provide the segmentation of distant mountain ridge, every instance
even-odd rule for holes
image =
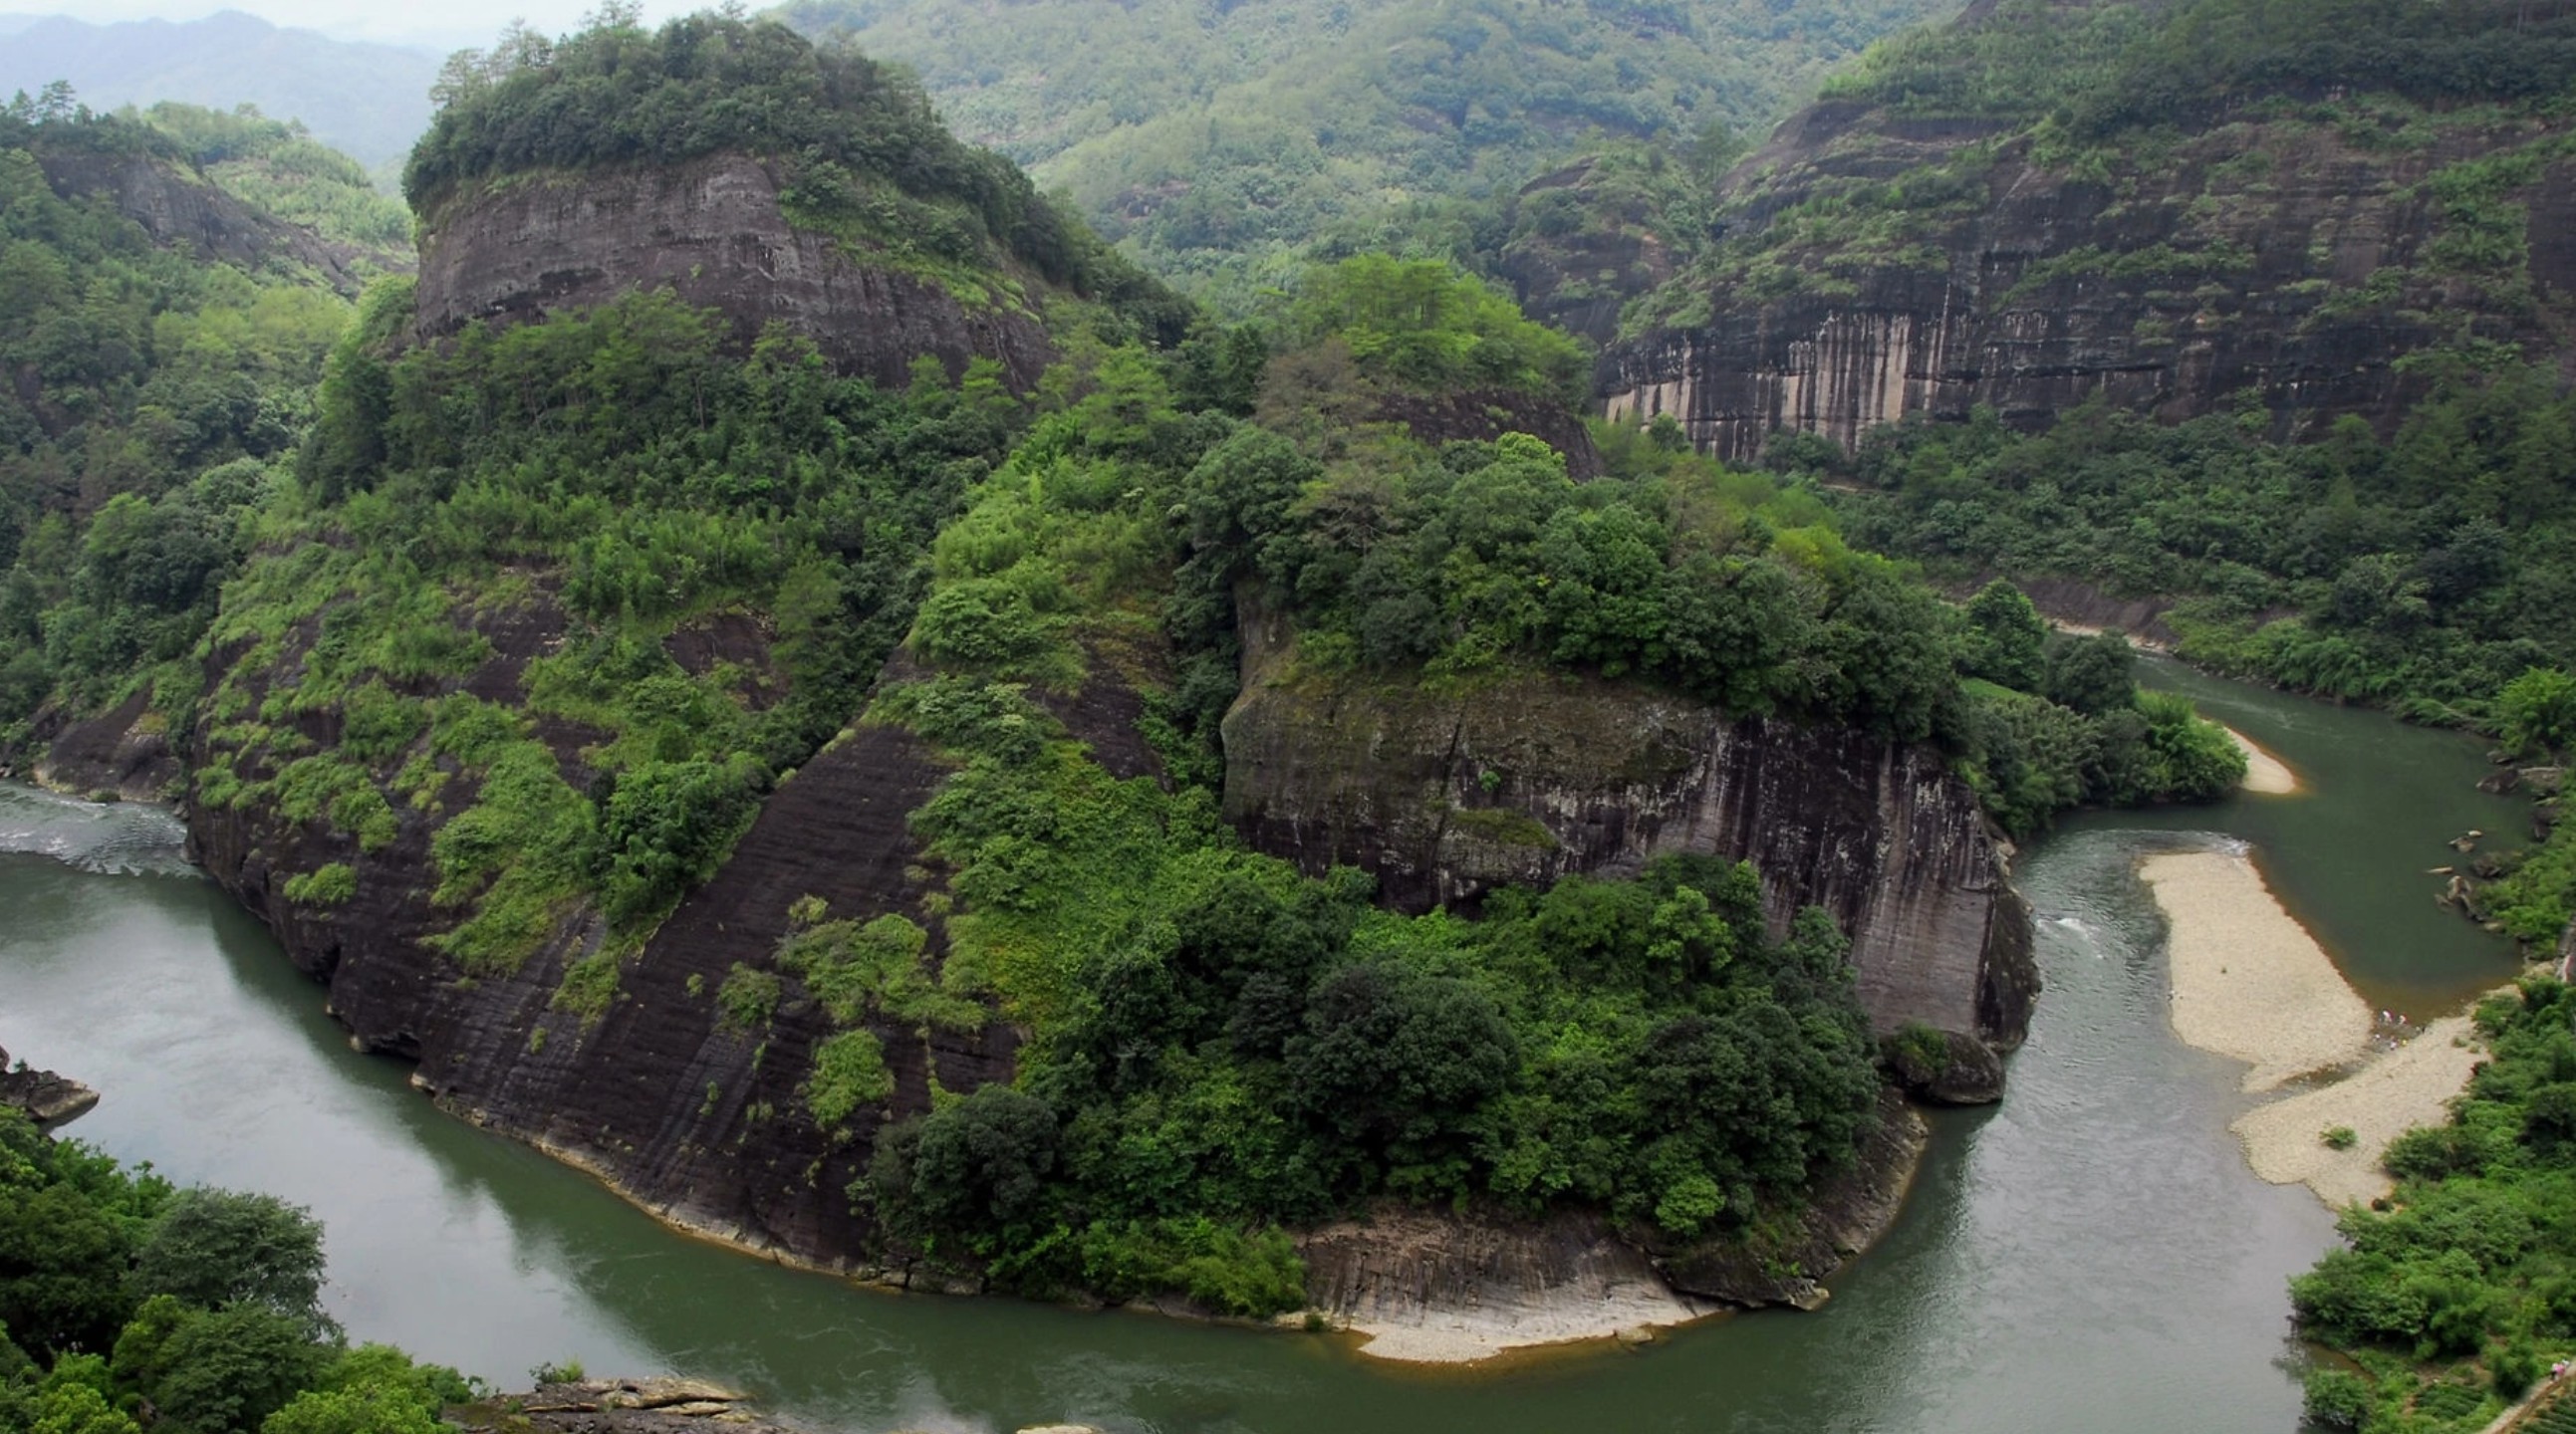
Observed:
[[[242,103],[256,104],[269,118],[301,120],[318,139],[355,157],[373,171],[400,160],[431,119],[429,91],[443,57],[432,50],[336,40],[312,30],[282,28],[241,11],[227,11],[185,23],[156,20],[96,24],[63,15],[0,14],[0,34],[10,38],[0,57],[0,97],[19,89],[34,93],[53,80],[69,81],[81,100],[97,110],[175,100],[228,110]]]

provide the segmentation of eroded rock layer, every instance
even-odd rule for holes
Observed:
[[[2521,119],[2441,124],[2422,136],[2312,120],[2291,109],[2212,124],[2149,163],[2114,160],[2107,175],[2054,166],[2001,122],[1915,118],[1852,102],[1823,102],[1795,117],[1727,180],[1720,198],[1726,233],[1759,235],[1792,212],[1880,195],[1905,243],[1839,237],[1819,220],[1789,231],[1759,267],[1674,279],[1704,297],[1699,316],[1637,332],[1603,353],[1595,384],[1613,418],[1673,416],[1702,448],[1728,459],[1749,459],[1775,430],[1820,434],[1848,447],[1871,426],[1919,413],[1958,419],[1982,405],[2020,426],[2037,426],[2094,397],[2173,421],[2257,401],[2278,437],[2309,435],[2340,414],[2360,415],[2385,432],[2430,380],[2396,364],[2406,353],[2464,333],[2570,356],[2565,334],[2576,274],[2576,165],[2555,158],[2501,197],[2520,206],[2517,261],[2464,258],[2429,178],[2454,165],[2548,139],[2549,126]],[[1516,276],[1544,308],[1555,276]]]
[[[1738,718],[1672,695],[1556,674],[1520,673],[1465,693],[1297,674],[1272,645],[1225,722],[1227,815],[1253,844],[1313,871],[1353,864],[1378,876],[1382,898],[1409,911],[1468,901],[1501,884],[1541,885],[1567,873],[1631,875],[1662,853],[1710,853],[1755,863],[1775,926],[1806,904],[1826,908],[1852,937],[1852,963],[1863,1004],[1881,1032],[1915,1021],[2008,1048],[2021,1042],[2037,987],[2025,908],[2013,891],[1974,797],[1935,753],[1853,731]]]
[[[523,175],[449,197],[425,218],[417,320],[423,337],[444,337],[472,322],[594,306],[628,292],[668,289],[690,305],[719,309],[745,344],[774,322],[812,339],[835,366],[888,387],[902,387],[917,356],[934,356],[954,375],[975,356],[996,360],[1014,388],[1029,387],[1055,354],[1028,298],[1007,274],[974,284],[915,272],[867,255],[829,234],[790,225],[780,206],[780,181],[771,166],[744,154],[718,154],[680,164],[609,172]]]

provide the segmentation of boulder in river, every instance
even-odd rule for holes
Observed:
[[[524,1394],[500,1396],[446,1410],[446,1419],[473,1434],[678,1434],[722,1428],[728,1434],[806,1434],[753,1409],[744,1394],[704,1381],[671,1376],[630,1380],[579,1380],[542,1383]]]
[[[22,1110],[41,1128],[49,1128],[70,1121],[98,1105],[100,1097],[93,1089],[52,1072],[35,1070],[20,1062],[12,1065],[5,1050],[0,1050],[0,1106]]]

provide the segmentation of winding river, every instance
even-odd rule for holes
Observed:
[[[1644,1348],[1557,1352],[1486,1372],[1418,1373],[1366,1361],[1332,1337],[1274,1334],[990,1300],[884,1296],[673,1235],[574,1171],[443,1115],[408,1088],[402,1064],[355,1053],[263,931],[182,863],[171,817],[0,787],[0,1044],[105,1093],[74,1134],[179,1179],[274,1191],[327,1222],[333,1309],[349,1329],[507,1384],[539,1362],[577,1359],[594,1372],[696,1374],[745,1387],[788,1415],[846,1430],[1001,1431],[1060,1419],[1157,1434],[1516,1434],[1520,1431],[2231,1431],[2292,1434],[2299,1402],[2284,1283],[2332,1241],[2331,1217],[2305,1189],[2259,1183],[2229,1137],[2238,1068],[2179,1045],[2166,1024],[2160,918],[2130,871],[2141,851],[2227,839],[2249,842],[2272,883],[2374,1002],[2429,1016],[2512,972],[2512,953],[2430,900],[2451,835],[2518,824],[2518,805],[2470,789],[2484,765],[2470,742],[2157,665],[2151,674],[2283,757],[2312,788],[2300,797],[2240,797],[2216,808],[2086,815],[2023,852],[2017,879],[2033,905],[2047,992],[2000,1108],[1940,1115],[1927,1165],[1893,1234],[1839,1278],[1825,1310],[1711,1320]]]

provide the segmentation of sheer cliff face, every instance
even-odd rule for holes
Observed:
[[[2022,1040],[2037,987],[2026,916],[1972,796],[1934,754],[1850,731],[1730,718],[1707,706],[1634,688],[1544,674],[1516,675],[1471,693],[1449,695],[1358,680],[1302,678],[1274,661],[1255,674],[1226,720],[1226,813],[1254,845],[1315,870],[1354,864],[1380,877],[1381,898],[1410,911],[1469,900],[1501,884],[1542,884],[1567,873],[1631,875],[1660,853],[1711,853],[1755,863],[1775,926],[1808,904],[1824,907],[1849,934],[1861,1001],[1882,1032],[1915,1021],[2010,1048]]]
[[[572,175],[532,174],[474,188],[445,200],[425,219],[417,320],[423,337],[443,337],[472,322],[595,305],[627,292],[669,288],[688,304],[720,309],[746,344],[773,321],[812,339],[835,366],[889,387],[902,387],[917,356],[934,355],[954,376],[975,356],[995,359],[1014,388],[1026,389],[1055,356],[1042,325],[1005,275],[973,292],[877,262],[828,234],[792,227],[780,211],[778,177],[766,164],[743,154],[719,154],[682,165]]]
[[[1752,456],[1774,430],[1818,433],[1848,447],[1870,426],[1920,412],[1953,419],[1984,405],[2027,427],[2094,397],[2172,420],[2259,398],[2278,436],[2297,436],[2348,413],[2386,429],[2426,381],[2396,368],[2403,354],[2464,332],[2561,354],[2576,292],[2576,164],[2554,159],[2484,199],[2474,220],[2427,182],[2462,162],[2523,147],[2551,133],[2534,122],[2462,120],[2404,134],[2288,116],[2218,124],[2153,157],[2120,154],[2085,178],[2040,161],[2028,140],[1983,123],[1912,120],[1861,105],[1824,103],[1802,114],[1726,181],[1721,207],[1729,244],[1776,240],[1757,262],[1723,260],[1677,279],[1658,303],[1665,313],[1705,313],[1613,344],[1600,359],[1596,385],[1614,419],[1673,415],[1700,446],[1730,460]],[[1836,205],[1881,206],[1867,221],[1835,221]],[[2491,247],[2462,242],[2471,224],[2498,229]]]
[[[188,813],[192,855],[277,935],[293,963],[327,987],[329,1008],[360,1046],[417,1060],[415,1080],[453,1111],[593,1171],[656,1214],[739,1243],[822,1265],[843,1265],[863,1244],[863,1219],[848,1196],[883,1124],[928,1110],[932,1079],[955,1091],[1011,1077],[1017,1036],[1006,1024],[925,1042],[919,1030],[871,1022],[896,1087],[885,1106],[858,1111],[837,1134],[816,1129],[801,1092],[815,1045],[837,1030],[811,998],[793,992],[763,1028],[729,1022],[716,996],[737,963],[769,969],[792,902],[816,895],[835,917],[903,912],[940,931],[920,900],[929,881],[905,821],[946,773],[910,736],[892,728],[858,727],[773,792],[724,867],[623,963],[616,997],[594,1022],[556,1004],[567,966],[598,947],[598,922],[574,912],[550,945],[512,973],[466,973],[432,944],[457,916],[431,902],[433,814],[402,806],[398,839],[372,853],[325,821],[291,822],[263,803],[245,810],[199,807]],[[541,593],[527,605],[477,617],[496,655],[455,687],[493,700],[518,701],[524,662],[564,639],[564,614]],[[336,860],[356,870],[356,896],[336,907],[289,900],[286,878]],[[580,749],[594,735],[566,723],[540,725],[568,780],[588,780]],[[708,636],[717,660],[758,661],[759,648],[720,628]],[[338,740],[337,715],[318,711],[296,719],[303,736],[326,747]],[[459,777],[441,795],[450,812],[472,804],[470,780]]]

